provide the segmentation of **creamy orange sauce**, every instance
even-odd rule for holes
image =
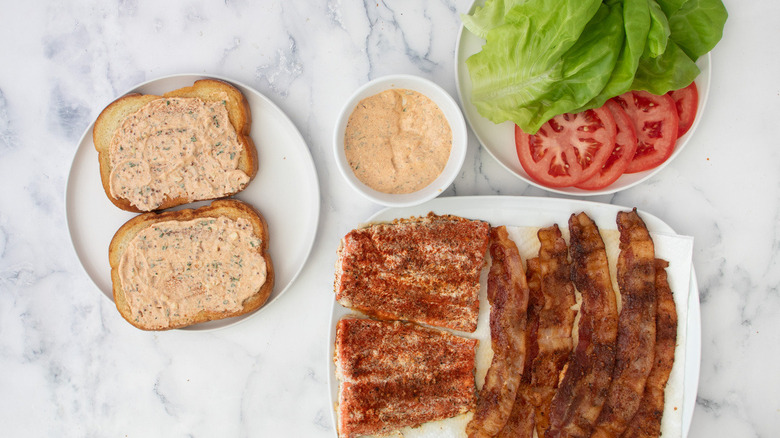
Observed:
[[[241,309],[244,301],[255,293],[266,282],[267,266],[262,254],[257,249],[263,244],[253,231],[251,223],[242,218],[235,220],[223,216],[185,221],[167,221],[158,223],[141,231],[131,241],[119,262],[119,274],[125,295],[134,319],[141,324],[155,328],[164,328],[170,325],[170,321],[191,317],[201,311],[235,311]]]
[[[237,192],[249,182],[249,176],[238,168],[238,161],[242,151],[235,129],[228,119],[228,113],[224,101],[207,101],[197,98],[160,98],[150,102],[126,118],[112,139],[110,147],[110,192],[114,197],[128,199],[131,204],[143,211],[153,210],[160,206],[164,199],[182,197],[190,201],[216,198]]]
[[[398,194],[415,192],[430,184],[441,174],[448,161],[452,144],[452,130],[442,111],[430,98],[416,91],[405,89],[390,89],[361,100],[349,117],[345,133],[344,145],[346,157],[355,175],[368,186],[380,192]]]

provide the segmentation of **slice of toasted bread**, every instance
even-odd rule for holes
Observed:
[[[111,146],[112,140],[126,119],[154,100],[166,98],[198,98],[204,101],[221,102],[226,106],[229,121],[235,130],[241,151],[238,157],[238,169],[246,174],[251,182],[257,171],[257,151],[250,136],[251,122],[251,111],[245,96],[235,87],[223,81],[212,79],[203,79],[197,81],[191,86],[171,91],[162,96],[138,94],[129,94],[119,98],[107,106],[99,115],[93,128],[93,141],[98,154],[102,185],[107,196],[117,207],[127,211],[140,212],[160,210],[190,202],[229,196],[242,190],[249,184],[223,194],[202,198],[195,198],[180,194],[170,195],[163,193],[164,197],[159,205],[152,207],[134,205],[130,200],[111,193],[110,178],[112,170],[111,157]]]
[[[250,205],[234,199],[215,200],[209,205],[194,209],[142,214],[126,222],[115,234],[109,246],[109,258],[114,300],[118,311],[129,322],[142,330],[164,330],[183,327],[198,323],[242,315],[256,310],[267,301],[274,285],[274,270],[268,250],[268,230],[263,216]],[[240,234],[236,234],[233,227],[225,233],[218,228],[213,233],[211,227],[218,227],[223,220],[231,224],[244,224]],[[243,262],[249,270],[234,278],[236,266],[243,267]],[[241,280],[251,281],[252,289],[237,285]],[[182,244],[170,242],[171,236],[176,236]],[[262,283],[262,266],[263,261],[265,265],[265,279]],[[154,270],[156,260],[161,265]],[[226,276],[231,277],[230,282],[225,283]],[[252,274],[260,272],[252,281]],[[199,247],[203,250],[191,250]]]

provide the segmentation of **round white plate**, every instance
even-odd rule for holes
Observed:
[[[572,213],[585,212],[603,229],[616,229],[615,219],[618,212],[631,209],[626,207],[580,200],[503,196],[465,196],[437,198],[414,207],[384,209],[369,218],[366,222],[384,222],[399,218],[425,215],[431,211],[437,214],[451,214],[472,219],[480,219],[495,225],[544,227],[556,223],[566,225]],[[697,395],[701,346],[701,324],[698,287],[694,271],[691,266],[684,345],[677,346],[676,358],[684,357],[683,367],[681,375],[683,388],[682,423],[683,436],[687,436]],[[331,413],[335,425],[337,424],[336,411],[339,383],[335,373],[334,355],[335,351],[335,330],[337,321],[347,314],[356,313],[342,306],[334,299],[331,314],[331,320],[328,341],[328,377],[330,401],[334,408]],[[676,235],[673,229],[660,219],[648,213],[639,211],[649,230],[653,233]],[[678,309],[682,312],[684,303],[678,303]],[[677,410],[676,405],[667,408]],[[664,253],[658,256],[664,259]]]
[[[470,100],[472,85],[465,59],[481,50],[485,41],[461,26],[455,50],[455,72],[458,96],[462,106],[465,118],[481,145],[505,168],[511,173],[527,183],[551,192],[569,195],[590,196],[609,194],[632,187],[648,179],[659,172],[679,154],[687,144],[697,128],[706,104],[710,86],[711,64],[711,57],[710,53],[700,58],[697,63],[701,72],[695,81],[699,96],[697,115],[692,126],[687,133],[678,139],[673,154],[663,163],[656,168],[641,172],[623,175],[608,187],[598,190],[584,190],[573,187],[559,188],[551,188],[540,184],[531,178],[521,165],[517,156],[514,139],[514,124],[510,122],[496,124],[480,115]],[[478,0],[470,7],[470,12],[484,1]]]
[[[301,271],[310,253],[315,237],[319,219],[320,195],[316,170],[309,150],[303,138],[293,123],[272,101],[253,89],[230,79],[208,76],[226,81],[237,87],[245,96],[251,109],[252,121],[250,134],[256,146],[258,155],[258,173],[247,188],[234,197],[250,204],[263,214],[267,222],[270,236],[269,249],[275,271],[275,286],[267,302],[255,314],[264,309],[286,291]],[[89,276],[104,295],[113,301],[108,254],[109,244],[117,228],[137,214],[119,209],[109,201],[101,184],[97,154],[92,139],[94,122],[87,129],[81,139],[73,160],[66,187],[66,217],[73,246],[79,260]],[[206,76],[194,74],[180,74],[148,81],[128,91],[146,94],[159,94],[190,85]],[[244,315],[195,325],[187,328],[191,330],[212,329],[231,325],[251,315]],[[178,208],[198,207],[209,202],[196,202]]]

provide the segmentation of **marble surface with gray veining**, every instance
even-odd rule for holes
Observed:
[[[470,8],[470,0],[414,0],[370,2],[343,0],[173,2],[51,0],[36,2],[3,2],[0,18],[0,212],[0,436],[135,437],[335,437],[328,380],[328,342],[335,250],[342,235],[381,208],[355,194],[337,172],[332,152],[332,132],[340,106],[356,88],[374,78],[391,73],[410,73],[433,80],[457,97],[453,58],[462,14]],[[106,104],[141,82],[181,72],[230,77],[264,94],[288,115],[302,135],[313,157],[322,196],[317,237],[305,268],[291,288],[262,313],[237,325],[214,331],[146,333],[129,326],[89,278],[75,254],[66,223],[66,184],[73,158],[83,134]],[[701,361],[698,394],[689,437],[770,437],[780,435],[780,212],[780,50],[779,4],[773,0],[725,1],[730,14],[722,40],[713,52],[710,98],[695,135],[684,151],[656,176],[629,190],[589,200],[639,208],[664,220],[679,233],[695,237],[693,261],[701,299]],[[468,155],[461,174],[443,196],[472,195],[557,196],[524,183],[503,169],[470,134]]]

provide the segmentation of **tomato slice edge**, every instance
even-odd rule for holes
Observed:
[[[575,114],[563,114],[554,117],[543,125],[539,132],[533,135],[527,134],[515,125],[515,145],[520,164],[532,180],[546,187],[556,188],[572,186],[589,179],[598,172],[609,158],[614,148],[617,129],[615,121],[610,111],[605,106]],[[568,166],[565,171],[568,176],[551,175],[552,161],[564,157],[568,159]],[[577,151],[586,150],[590,159],[586,167],[581,165],[585,158],[579,157]],[[596,129],[589,130],[581,129],[585,126]],[[539,157],[538,150],[543,150],[543,155]],[[536,149],[532,150],[532,143]]]
[[[675,102],[675,108],[677,109],[679,122],[678,127],[678,138],[682,136],[689,131],[697,116],[699,99],[698,91],[695,81],[689,85],[681,89],[672,91],[668,93]]]
[[[610,156],[603,166],[601,170],[589,179],[577,184],[575,187],[586,190],[597,190],[605,188],[612,184],[624,174],[626,169],[633,158],[637,145],[637,139],[633,122],[628,115],[616,101],[610,99],[604,104],[610,111],[616,123],[617,132],[616,135],[615,147]]]
[[[672,154],[675,148],[679,123],[676,107],[674,101],[668,94],[660,95],[655,95],[645,91],[628,91],[614,99],[619,103],[634,122],[638,143],[634,158],[629,164],[626,173],[635,173],[655,168],[667,160]]]

